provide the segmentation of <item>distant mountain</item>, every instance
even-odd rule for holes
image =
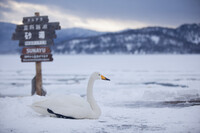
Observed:
[[[55,39],[55,44],[52,48],[53,53],[66,54],[116,54],[120,53],[127,54],[143,54],[168,53],[189,54],[193,54],[200,53],[200,24],[184,24],[179,27],[175,28],[153,27],[149,27],[138,29],[132,29],[126,30],[119,32],[107,33],[103,33],[85,29],[77,28],[65,29],[59,30],[61,31],[56,31],[57,35],[57,39]],[[13,24],[0,22],[0,44],[1,48],[0,50],[0,54],[13,53],[19,53],[18,41],[12,41],[11,38],[12,34],[15,30],[16,26]]]
[[[79,28],[67,28],[69,29],[64,29],[56,31],[57,32],[57,36],[56,41],[58,42],[60,41],[73,39],[75,38],[94,36],[104,34],[101,32],[99,32],[91,30]]]
[[[18,53],[19,51],[19,49],[18,42],[14,41],[11,40],[12,36],[12,34],[15,30],[16,26],[15,24],[0,22],[0,54],[14,53]]]
[[[148,53],[146,54],[165,53],[172,53],[185,54],[200,53],[200,24],[185,24],[175,29],[171,28],[155,27],[149,27],[140,29],[130,30],[114,33],[108,33],[96,36],[79,38],[64,41],[56,45],[55,45],[53,49],[55,53],[65,53],[82,54],[80,53],[87,54],[103,54],[101,53],[110,54],[115,54],[119,53],[130,54],[141,54]]]
[[[11,40],[13,32],[15,31],[16,26],[15,24],[0,22],[0,46],[1,46],[0,50],[0,54],[7,54],[18,53],[22,50],[19,47],[18,43],[20,42]],[[57,37],[54,41],[56,46],[57,44],[61,43],[60,42],[76,38],[92,36],[94,36],[99,35],[104,33],[100,32],[99,32],[91,30],[79,28],[69,28],[67,29],[63,29],[56,31]]]

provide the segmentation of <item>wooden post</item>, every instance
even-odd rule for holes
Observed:
[[[35,16],[40,16],[40,13],[39,12],[35,12]]]
[[[36,62],[36,94],[42,96],[42,73],[41,62]]]
[[[36,62],[36,94],[42,96],[42,73],[41,62]],[[35,12],[35,16],[40,16],[39,12]]]

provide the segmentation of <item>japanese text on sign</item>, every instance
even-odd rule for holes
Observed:
[[[30,32],[25,32],[24,36],[25,40],[29,40],[32,39],[32,33]],[[43,31],[39,31],[38,33],[38,37],[36,38],[41,39],[45,39],[45,32]]]
[[[24,25],[24,30],[23,28],[24,31],[35,30],[47,30],[48,27],[47,24],[32,24],[30,25]]]
[[[23,22],[24,24],[33,23],[48,23],[49,19],[48,21],[48,16],[35,16],[31,17],[25,17],[23,18]]]

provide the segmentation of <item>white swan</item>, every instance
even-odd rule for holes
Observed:
[[[99,79],[106,80],[110,80],[105,77],[97,72],[94,72],[90,77],[87,88],[87,101],[84,99],[78,96],[73,96],[71,95],[63,97],[50,97],[45,99],[45,100],[33,103],[31,106],[35,111],[41,114],[46,115],[60,117],[72,119],[97,119],[101,115],[101,111],[95,100],[93,96],[93,89],[94,81]]]

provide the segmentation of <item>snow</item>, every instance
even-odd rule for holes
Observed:
[[[134,46],[130,43],[129,43],[125,45],[127,46],[126,47],[128,51],[131,51],[132,50],[132,46]]]
[[[103,43],[107,43],[112,40],[111,39],[110,37],[109,37],[100,37],[100,39],[101,39]]]
[[[48,96],[73,94],[85,96],[86,88],[89,76],[93,71],[98,71],[112,80],[110,82],[106,81],[96,81],[94,87],[94,96],[102,111],[100,118],[95,120],[72,120],[43,116],[38,114],[29,107],[33,102],[46,98],[38,96],[30,96],[31,90],[31,80],[35,74],[35,63],[20,63],[20,55],[1,55],[0,58],[0,111],[0,133],[33,133],[37,132],[50,133],[60,132],[63,133],[67,132],[76,133],[113,132],[126,133],[130,132],[161,133],[175,132],[180,133],[189,132],[200,133],[200,108],[199,104],[200,94],[200,55],[53,55],[54,61],[42,63],[43,85],[46,90]],[[189,102],[193,100],[198,102]]]
[[[58,48],[56,49],[60,50],[64,49],[65,46],[63,45],[61,45],[56,47]]]
[[[130,35],[125,37],[125,41],[132,41],[135,37],[135,35]]]
[[[194,35],[193,37],[193,41],[191,38],[191,42],[196,43],[194,44],[199,44],[200,43],[200,39],[199,35]]]
[[[153,35],[152,37],[151,35],[151,39],[155,44],[159,44],[158,43],[160,39],[158,36]]]

